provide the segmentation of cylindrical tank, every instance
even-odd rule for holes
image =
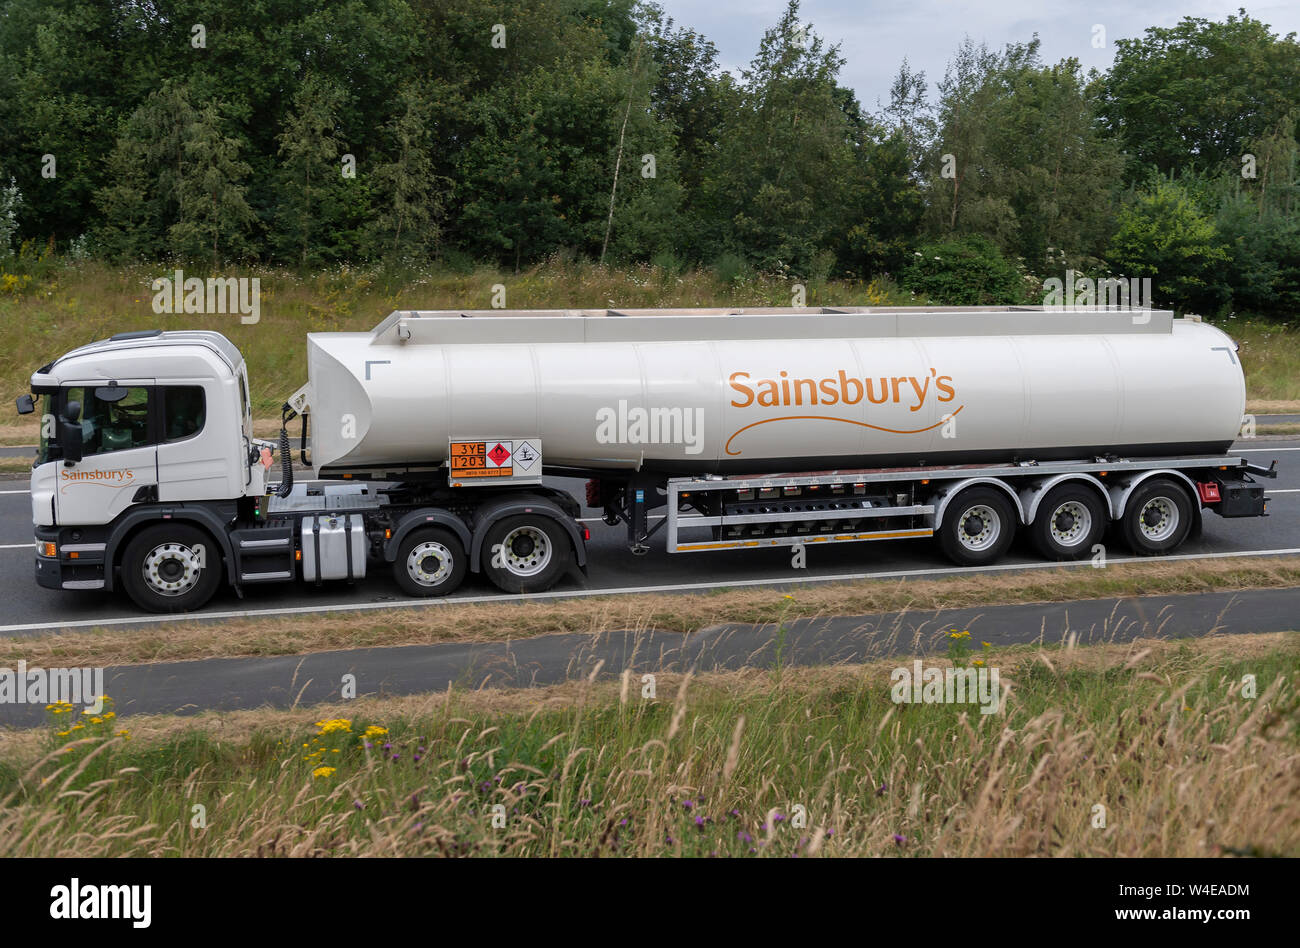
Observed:
[[[1130,457],[1219,453],[1227,449],[1239,431],[1245,402],[1244,378],[1231,339],[1211,326],[1164,312],[1048,312],[1025,309],[729,310],[480,314],[396,312],[370,333],[319,333],[308,336],[312,462],[321,473],[443,463],[450,439],[540,439],[546,466],[586,470],[635,469],[670,473],[753,472],[1082,458],[1108,454]]]

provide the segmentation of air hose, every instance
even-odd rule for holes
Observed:
[[[282,409],[282,423],[279,435],[279,447],[282,475],[280,484],[276,492],[277,496],[284,497],[289,496],[293,486],[292,455],[287,424],[296,414],[289,404],[285,403]]]

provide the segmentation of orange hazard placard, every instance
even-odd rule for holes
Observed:
[[[476,441],[454,442],[450,443],[449,455],[450,477],[455,478],[492,477],[510,477],[514,474],[511,462],[513,443],[506,441]]]

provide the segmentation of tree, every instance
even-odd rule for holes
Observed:
[[[179,219],[168,231],[173,247],[182,254],[194,257],[207,253],[214,268],[220,264],[223,244],[229,252],[241,244],[249,226],[257,219],[246,199],[246,188],[243,183],[250,171],[249,166],[238,159],[241,141],[224,133],[218,108],[214,102],[193,112],[181,135],[181,162],[177,190]]]
[[[736,85],[724,83],[721,88],[727,120],[717,136],[717,146],[702,188],[701,207],[714,226],[709,237],[712,253],[736,252],[763,269],[789,268],[803,276],[825,268],[826,255],[833,256],[837,225],[843,221],[855,168],[855,144],[865,121],[852,94],[837,87],[836,78],[843,63],[838,46],[829,46],[799,20],[798,2],[791,0],[777,24],[763,35],[757,54]]]
[[[1150,27],[1140,39],[1118,39],[1114,64],[1101,83],[1104,117],[1109,129],[1120,138],[1130,159],[1128,180],[1141,181],[1151,168],[1163,173],[1231,168],[1239,172],[1248,143],[1275,130],[1300,99],[1300,47],[1293,33],[1281,39],[1243,10],[1220,23],[1188,16],[1172,28]]]
[[[105,218],[99,241],[112,256],[140,259],[160,258],[171,249],[167,239],[170,228],[181,220],[181,184],[184,176],[185,136],[197,117],[186,86],[172,82],[153,93],[125,120],[107,160],[107,182],[95,196]]]
[[[940,85],[939,131],[929,159],[930,230],[937,235],[980,234],[994,241],[1004,252],[1038,264],[1052,252],[1064,250],[1067,260],[1095,262],[1108,239],[1122,161],[1115,143],[1106,139],[1097,123],[1095,94],[1085,81],[1077,61],[1069,58],[1050,68],[1040,63],[1038,38],[1026,44],[1011,44],[999,55],[966,39]]]
[[[338,213],[342,174],[339,159],[344,147],[337,114],[347,101],[347,94],[335,84],[315,74],[305,77],[294,96],[292,109],[277,140],[283,164],[281,179],[280,235],[283,247],[296,246],[300,266],[320,261],[333,243],[326,238]]]
[[[440,236],[439,220],[443,211],[443,189],[450,181],[434,173],[431,155],[430,130],[433,102],[416,86],[407,86],[400,95],[400,110],[384,128],[391,141],[391,160],[380,164],[374,172],[381,208],[373,226],[372,236],[390,254],[417,257],[437,248]]]
[[[1212,316],[1227,302],[1228,290],[1215,277],[1229,256],[1211,221],[1196,205],[1183,187],[1166,179],[1156,179],[1134,202],[1121,210],[1116,231],[1106,257],[1123,278],[1151,277],[1154,301],[1159,305],[1171,306],[1180,312],[1193,311]]]

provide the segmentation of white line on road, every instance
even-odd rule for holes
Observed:
[[[29,494],[31,490],[7,490],[3,491],[0,491],[0,495],[8,495]]]
[[[636,587],[603,588],[573,591],[555,591],[526,595],[501,595],[449,597],[431,603],[414,600],[191,613],[187,614],[148,615],[65,622],[16,624],[0,626],[0,633],[53,629],[149,624],[190,620],[203,620],[397,609],[434,608],[451,604],[513,602],[587,598],[595,596],[697,591],[764,586],[796,586],[814,583],[909,577],[917,577],[1058,568],[1077,569],[1091,566],[1091,561],[1086,560],[1072,563],[1042,562],[1024,564],[883,571],[790,578],[776,578]],[[1157,562],[1292,555],[1300,554],[1300,548],[1278,549],[1164,556],[1154,560],[1148,557],[1110,558],[1106,563]]]

